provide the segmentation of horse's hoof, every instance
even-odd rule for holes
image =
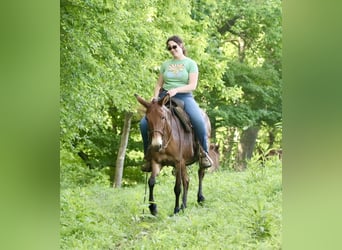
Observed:
[[[174,209],[174,214],[176,214],[180,212],[180,209],[178,207]]]
[[[149,207],[151,214],[155,216],[157,215],[157,205],[155,204],[150,204]]]
[[[200,203],[205,201],[205,197],[203,195],[199,195],[201,196],[198,196],[197,202]]]

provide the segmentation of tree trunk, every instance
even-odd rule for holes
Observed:
[[[245,42],[243,38],[239,37],[238,40],[238,48],[239,62],[242,63],[244,62],[246,54],[246,47]]]
[[[237,165],[235,167],[236,170],[241,171],[245,170],[247,166],[247,160],[251,159],[252,155],[255,145],[259,129],[259,127],[250,127],[248,128],[242,132],[239,144],[238,145]]]
[[[114,182],[114,188],[118,188],[121,187],[122,178],[123,174],[124,163],[126,150],[128,142],[129,133],[131,124],[131,119],[134,113],[130,112],[126,112],[125,116],[125,120],[123,130],[122,132],[120,146],[116,162],[116,166]]]
[[[269,144],[268,148],[271,149],[273,147],[275,140],[275,130],[274,128],[270,128],[270,130],[268,132]]]
[[[234,141],[236,129],[235,127],[227,127],[228,133],[223,145],[222,149],[224,157],[223,159],[224,165],[229,166],[230,166],[231,162],[232,155],[235,143],[235,139]]]

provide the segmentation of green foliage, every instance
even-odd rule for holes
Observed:
[[[155,188],[155,197],[158,205],[159,213],[157,217],[151,216],[147,207],[147,197],[144,203],[145,185],[139,184],[133,187],[118,189],[112,189],[107,186],[98,184],[85,187],[76,187],[61,190],[61,249],[186,249],[257,249],[279,249],[281,245],[281,223],[282,205],[281,162],[270,162],[263,167],[251,162],[247,171],[243,172],[222,171],[207,175],[204,180],[204,193],[206,200],[202,206],[198,205],[196,201],[197,185],[197,166],[190,169],[190,184],[187,209],[176,216],[170,216],[173,210],[174,202],[174,195],[173,191],[174,179],[171,173],[171,168],[164,168],[157,180]]]
[[[207,50],[221,62],[227,62],[224,66],[224,74],[220,77],[220,81],[214,84],[211,92],[207,93],[206,97],[211,105],[217,108],[210,117],[221,116],[226,123],[221,126],[233,126],[241,128],[247,126],[258,125],[265,121],[271,126],[280,120],[281,116],[281,14],[281,1],[231,1],[212,2],[202,5],[198,4],[199,9],[195,16],[201,20],[205,19],[205,12],[211,20],[211,24],[217,28],[211,30],[215,39],[211,39],[212,48]]]
[[[262,125],[257,145],[265,155],[269,149],[268,135],[271,131],[276,138],[272,147],[281,146],[281,126],[277,127],[281,119],[281,90],[282,86],[281,67],[281,0],[227,1],[204,0],[192,1],[165,1],[147,0],[137,1],[61,0],[61,47],[60,97],[61,185],[61,249],[176,249],[188,248],[203,249],[262,249],[279,249],[281,244],[281,163],[276,157],[266,161],[263,168],[256,153],[249,163],[249,169],[243,173],[230,172],[231,167],[225,164],[220,166],[224,171],[205,176],[204,187],[207,200],[202,207],[196,204],[197,179],[195,165],[191,172],[188,208],[177,216],[169,216],[173,210],[174,198],[173,190],[174,180],[170,170],[165,168],[157,180],[156,197],[160,212],[158,217],[149,216],[147,204],[143,202],[145,177],[138,168],[142,157],[142,147],[138,123],[142,115],[133,94],[138,93],[146,98],[150,98],[157,78],[160,64],[170,56],[165,49],[166,37],[177,34],[183,38],[190,57],[198,62],[200,73],[199,83],[195,95],[196,100],[207,110],[215,132],[215,137],[225,151],[231,137],[236,142],[235,133],[246,127],[253,125]],[[122,189],[109,189],[122,130],[125,111],[134,111],[125,163]],[[234,156],[222,154],[222,162],[234,160]],[[244,52],[239,51],[238,41],[244,41]]]
[[[270,0],[242,1],[231,0],[227,1],[195,1],[192,15],[198,22],[203,24],[210,19],[206,29],[210,35],[207,37],[208,45],[206,50],[212,59],[218,62],[214,68],[224,68],[217,75],[211,68],[207,69],[205,65],[201,70],[201,74],[210,81],[205,81],[209,85],[199,90],[201,96],[200,103],[207,111],[215,131],[214,139],[222,145],[222,159],[235,161],[234,157],[237,151],[238,133],[245,128],[252,126],[268,126],[267,130],[273,130],[275,125],[281,121],[282,111],[281,43],[282,39],[281,20],[281,0]],[[209,79],[207,75],[215,75],[217,79]]]
[[[282,103],[281,98],[281,81],[277,72],[270,68],[261,67],[255,68],[251,68],[244,64],[237,62],[232,62],[228,64],[229,71],[227,71],[223,78],[228,86],[240,86],[243,92],[243,97],[240,101],[233,105],[232,109],[236,108],[237,110],[231,118],[238,117],[238,113],[250,114],[248,119],[243,119],[236,123],[237,127],[242,127],[248,125],[259,125],[264,122],[271,126],[280,121],[282,113],[281,107]],[[244,108],[246,112],[241,112]],[[250,124],[246,124],[247,120]]]
[[[127,176],[124,185],[132,185],[140,180],[135,175],[142,158],[142,146],[138,123],[142,114],[137,111],[140,107],[132,94],[138,93],[146,98],[150,98],[157,78],[160,64],[170,56],[165,49],[165,41],[168,36],[178,33],[184,40],[189,56],[198,62],[200,72],[199,83],[194,96],[201,106],[207,110],[215,132],[214,137],[225,144],[232,131],[237,131],[252,125],[266,125],[271,131],[281,118],[281,0],[229,1],[202,0],[196,1],[164,1],[148,0],[136,1],[62,0],[61,4],[60,39],[61,68],[60,77],[60,118],[61,164],[61,174],[67,181],[66,187],[73,183],[82,185],[90,182],[90,176],[103,168],[102,172],[112,172],[119,146],[125,112],[130,111],[134,112],[125,162]],[[237,42],[240,38],[245,41],[244,61],[240,60]],[[79,153],[85,157],[80,161]],[[226,157],[234,161],[234,156]]]
[[[104,168],[100,171],[93,169],[89,169],[89,167],[85,165],[84,161],[80,158],[65,150],[61,150],[60,157],[60,184],[61,190],[78,187],[86,186],[94,184],[100,184],[109,185],[109,178],[107,173],[108,169]]]

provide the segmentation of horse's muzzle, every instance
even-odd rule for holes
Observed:
[[[158,144],[160,143],[156,144],[151,144],[151,150],[157,152],[161,151],[162,149],[162,144]]]

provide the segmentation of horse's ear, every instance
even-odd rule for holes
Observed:
[[[136,94],[134,94],[134,95],[140,104],[141,103],[144,107],[148,108],[148,107],[152,104],[148,102],[138,95]]]
[[[168,94],[165,95],[165,96],[158,101],[158,104],[162,106],[166,104],[170,99],[170,95]]]

